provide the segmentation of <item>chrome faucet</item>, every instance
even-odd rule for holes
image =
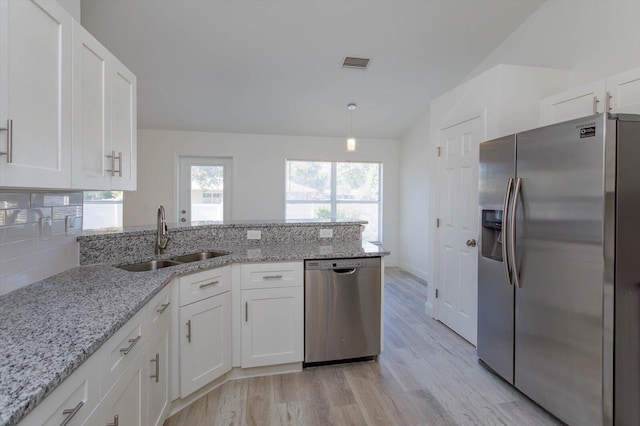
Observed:
[[[166,221],[165,210],[163,206],[161,205],[158,210],[157,215],[157,233],[155,253],[158,255],[163,253],[167,246],[170,238],[168,234],[168,229]]]

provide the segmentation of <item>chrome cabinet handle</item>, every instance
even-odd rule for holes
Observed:
[[[518,177],[516,181],[515,189],[513,198],[512,203],[513,203],[509,220],[510,221],[509,238],[510,241],[509,246],[510,255],[512,263],[513,279],[514,284],[517,288],[521,288],[519,273],[517,269],[516,251],[515,244],[516,222],[516,215],[518,199],[520,192],[522,184],[522,178]]]
[[[156,309],[156,312],[160,314],[163,314],[170,304],[170,302],[166,302],[168,303],[161,304],[159,308]]]
[[[266,275],[262,277],[265,280],[269,280],[282,279],[283,277],[284,276],[279,274],[277,275]]]
[[[220,283],[219,282],[218,280],[214,281],[208,283],[202,284],[198,287],[202,289],[203,288],[209,287]]]
[[[466,245],[470,247],[476,247],[477,245],[477,241],[475,239],[471,239],[466,241]]]
[[[119,152],[117,157],[114,150],[113,152],[112,150],[111,155],[107,155],[106,157],[111,159],[111,169],[105,171],[112,173],[111,174],[112,178],[117,172],[120,178],[121,176],[122,178],[122,152]],[[115,169],[115,165],[116,159],[119,163],[119,169]]]
[[[119,426],[119,417],[118,415],[114,415],[114,419],[113,423],[107,423],[107,425],[105,426]]]
[[[594,95],[593,100],[593,115],[596,115],[597,113],[597,105],[599,102],[599,101],[596,95],[595,97]]]
[[[249,310],[248,306],[248,302],[245,302],[245,322],[248,322],[248,310]]]
[[[507,220],[509,212],[508,211],[510,203],[510,197],[513,185],[513,178],[510,177],[508,180],[504,201],[503,207],[502,240],[502,253],[504,270],[507,278],[507,282],[509,286],[513,286],[511,275],[511,270],[509,262],[507,246],[508,244],[508,220]]]
[[[121,176],[122,178],[122,152],[119,152],[119,154],[114,160],[114,166],[115,164],[115,160],[118,160],[119,166],[118,170],[114,170],[114,172],[117,172],[120,178]],[[115,152],[114,153],[115,155]]]
[[[130,339],[127,341],[131,344],[126,348],[121,348],[120,351],[122,353],[125,355],[127,355],[133,348],[138,342],[141,338],[141,335],[139,335],[134,339]]]
[[[340,269],[333,269],[333,272],[338,275],[350,275],[354,274],[357,270],[359,268],[349,268],[351,269],[346,268],[342,268]]]
[[[72,409],[63,409],[62,414],[66,416],[62,423],[61,422],[60,426],[66,426],[79,411],[83,406],[85,402],[81,401]]]
[[[13,163],[13,131],[12,120],[8,119],[7,122],[7,126],[4,128],[0,128],[0,131],[7,131],[7,140],[6,151],[0,153],[0,155],[7,155],[7,163]]]
[[[110,158],[111,162],[111,169],[107,169],[106,171],[111,173],[112,178],[114,175],[115,177],[115,151],[113,151],[110,153],[112,154],[105,157]]]
[[[155,362],[155,374],[150,376],[150,378],[155,378],[155,382],[158,383],[159,381],[159,360],[160,354],[156,352],[155,359],[151,359],[150,362]]]
[[[191,341],[192,336],[191,325],[191,320],[188,320],[186,324],[187,326],[187,333],[186,337],[188,342],[190,343]]]

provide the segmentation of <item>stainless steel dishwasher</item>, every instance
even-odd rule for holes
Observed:
[[[315,260],[305,260],[305,364],[343,360],[377,356],[381,350],[381,263],[379,257],[365,258]]]

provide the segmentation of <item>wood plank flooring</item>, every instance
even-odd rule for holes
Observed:
[[[385,275],[385,347],[379,362],[366,362],[309,368],[297,373],[230,381],[201,398],[166,421],[165,426],[254,425],[434,425],[560,425],[555,419],[518,392],[478,364],[475,348],[440,323],[429,318],[424,313],[427,284],[396,268],[387,268]]]

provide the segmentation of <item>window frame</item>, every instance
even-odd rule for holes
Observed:
[[[287,205],[292,204],[304,205],[305,204],[329,204],[331,213],[330,218],[332,222],[338,220],[337,215],[338,205],[343,204],[361,204],[365,205],[378,204],[378,220],[377,233],[378,239],[374,241],[368,241],[374,244],[382,244],[383,238],[383,163],[375,161],[347,161],[315,160],[285,159],[285,217],[287,220]],[[289,174],[288,162],[328,163],[331,165],[331,172],[330,177],[331,181],[330,188],[330,197],[325,200],[287,200],[287,178]],[[370,164],[377,165],[378,169],[378,189],[376,201],[368,200],[345,200],[337,198],[337,174],[338,164],[350,164],[348,163],[363,164]]]

